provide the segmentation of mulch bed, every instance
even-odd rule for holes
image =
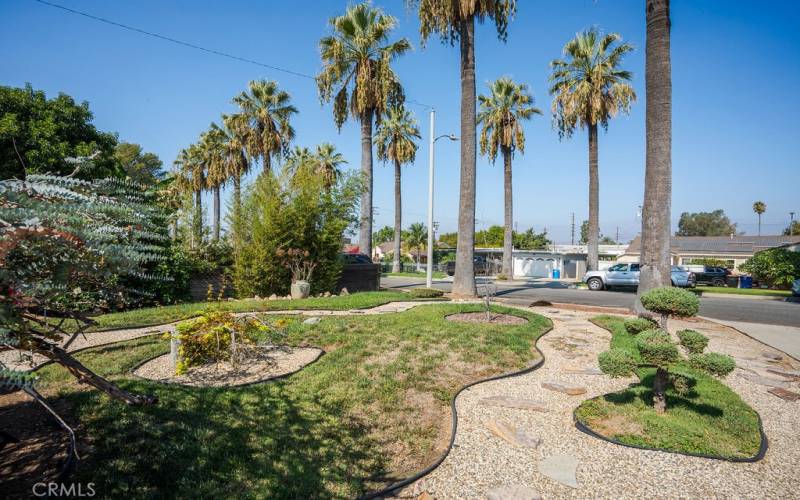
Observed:
[[[472,312],[470,313],[463,313],[453,314],[445,317],[447,320],[452,321],[468,323],[494,324],[503,325],[519,325],[528,323],[528,320],[524,318],[507,314],[489,313],[488,318],[486,312]]]

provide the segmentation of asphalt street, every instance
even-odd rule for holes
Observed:
[[[566,283],[547,281],[531,281],[523,284],[496,284],[496,297],[507,299],[515,303],[524,304],[539,300],[594,306],[618,307],[631,308],[636,297],[634,291],[593,291],[570,288]],[[740,298],[701,297],[700,316],[723,320],[800,327],[800,303],[769,300],[759,300]],[[380,281],[384,288],[409,288],[426,285],[424,279],[416,278],[385,277]],[[452,283],[448,280],[434,280],[434,287],[449,292]]]

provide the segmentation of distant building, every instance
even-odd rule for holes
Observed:
[[[580,279],[585,275],[588,249],[586,245],[548,245],[545,249],[527,250],[513,249],[514,278],[531,277],[552,278],[557,270],[560,278],[569,279]],[[626,250],[627,245],[599,245],[599,269],[605,269],[611,266]],[[499,260],[502,256],[502,249],[494,248],[476,248],[475,253],[484,255],[490,259]]]
[[[705,259],[718,259],[726,262],[729,269],[737,270],[741,264],[758,252],[778,247],[796,248],[800,241],[800,235],[794,236],[768,235],[764,236],[735,235],[733,236],[705,237],[693,237],[675,236],[671,238],[670,252],[673,265],[689,265],[698,263]],[[638,235],[628,246],[627,250],[618,260],[622,262],[639,262],[641,250],[641,239]]]

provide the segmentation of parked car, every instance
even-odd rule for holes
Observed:
[[[793,296],[798,297],[800,297],[800,279],[795,279],[792,285],[792,292]]]
[[[474,265],[474,271],[475,275],[487,275],[490,267],[490,264],[484,256],[480,255],[474,255],[473,259]],[[455,272],[455,261],[451,261],[446,263],[446,272],[448,276],[454,276]]]
[[[589,289],[594,291],[606,289],[616,286],[619,287],[635,287],[639,285],[640,269],[640,264],[636,263],[619,263],[604,271],[588,271],[582,280],[587,284]],[[680,266],[671,266],[671,281],[673,286],[688,288],[692,288],[696,286],[696,279],[695,274]]]
[[[731,273],[731,271],[725,268],[720,267],[700,266],[700,269],[696,270],[693,268],[688,268],[695,273],[694,274],[698,285],[707,285],[720,287],[721,286],[726,286],[727,282],[727,278]]]
[[[371,264],[373,263],[371,259],[368,255],[360,253],[342,253],[341,255],[344,264]]]

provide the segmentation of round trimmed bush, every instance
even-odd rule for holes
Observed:
[[[627,352],[621,349],[613,349],[599,354],[598,361],[600,368],[602,372],[613,377],[621,377],[631,375],[637,366],[637,361]]]
[[[696,331],[686,329],[688,330],[682,330],[677,333],[681,345],[691,354],[701,354],[707,346],[709,341],[707,337]]]
[[[641,296],[642,305],[648,310],[663,316],[689,317],[696,315],[699,309],[699,299],[697,295],[682,289],[673,287],[664,287],[651,290]]]
[[[627,332],[633,335],[635,335],[647,330],[655,329],[658,326],[656,322],[650,319],[642,317],[632,318],[624,320],[624,326]]]
[[[706,353],[704,354],[694,354],[689,357],[689,365],[696,369],[701,370],[717,377],[724,377],[735,369],[735,362],[732,357],[723,354],[715,353]]]
[[[442,297],[444,293],[443,291],[438,289],[420,288],[413,288],[409,293],[412,298],[433,298]]]
[[[636,344],[640,354],[644,362],[658,367],[665,368],[679,360],[680,356],[677,347],[671,340],[669,334],[661,330],[648,330],[638,335]]]

